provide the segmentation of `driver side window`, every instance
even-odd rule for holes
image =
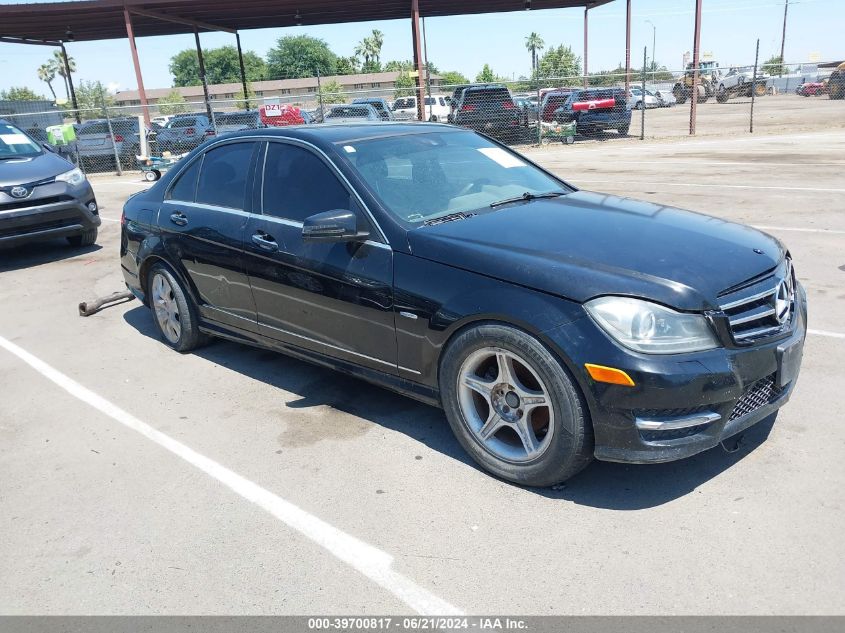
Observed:
[[[296,145],[271,142],[267,148],[262,187],[262,208],[264,214],[281,218],[296,222],[303,222],[307,217],[321,212],[340,209],[357,211],[358,207],[349,192],[323,160],[311,151]],[[359,221],[363,221],[359,212]]]

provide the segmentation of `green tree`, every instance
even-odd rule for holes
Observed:
[[[394,82],[394,98],[416,95],[416,79],[410,76],[409,70],[403,70]]]
[[[56,99],[56,93],[52,86],[52,81],[54,81],[56,77],[56,70],[51,63],[48,62],[41,65],[37,70],[37,75],[39,79],[47,84],[53,97],[54,102]]]
[[[360,68],[358,60],[354,55],[349,57],[338,57],[336,67],[335,74],[340,75],[345,75],[356,74],[360,72]]]
[[[318,69],[321,75],[332,75],[337,69],[337,57],[330,49],[328,45],[324,40],[306,35],[284,36],[277,41],[276,46],[267,53],[267,64],[268,78],[275,79],[314,77]]]
[[[245,96],[242,88],[237,94],[236,97],[235,107],[242,110],[247,109],[255,109],[260,103],[256,98],[255,93],[250,84],[248,82],[247,87],[247,92]]]
[[[538,52],[542,50],[545,46],[544,40],[535,31],[525,38],[525,48],[531,53],[532,65],[532,71],[536,72],[537,68]]]
[[[232,83],[239,83],[241,79],[237,48],[233,46],[224,46],[217,48],[209,49],[203,52],[206,75],[206,79],[209,84]],[[175,87],[195,86],[202,84],[199,72],[198,56],[195,49],[185,49],[171,57],[169,68]],[[259,81],[266,78],[267,70],[264,60],[252,51],[246,51],[243,55],[245,74],[248,81]]]
[[[76,90],[76,96],[81,118],[85,119],[102,118],[104,115],[103,108],[113,106],[114,102],[113,98],[108,92],[105,86],[99,81],[90,81],[82,80]]]
[[[763,73],[770,75],[776,75],[780,76],[787,73],[787,70],[784,65],[782,57],[779,55],[773,55],[763,63],[761,68]]]
[[[339,104],[347,102],[343,87],[341,84],[336,81],[331,81],[327,82],[323,82],[319,91],[319,95],[322,99],[323,105],[332,104]]]
[[[469,79],[461,73],[457,71],[445,71],[439,74],[441,78],[441,85],[453,88],[458,86],[470,84],[471,83]]]
[[[157,105],[160,114],[165,115],[172,115],[190,112],[190,109],[185,98],[179,91],[174,89],[167,95],[158,100]]]
[[[488,64],[484,64],[482,69],[476,76],[475,81],[478,83],[488,83],[496,81],[496,76]]]
[[[16,87],[12,86],[8,90],[0,91],[0,100],[21,101],[45,100],[45,97],[37,94],[27,87]]]
[[[63,55],[60,50],[54,50],[52,56],[48,62],[59,76],[61,76],[64,82],[66,96],[69,101],[70,99],[70,95],[69,84]],[[68,64],[67,65],[71,74],[77,71],[76,63],[73,57],[68,55],[67,60]]]
[[[381,51],[384,41],[384,34],[378,29],[372,31],[371,35],[364,38],[356,47],[354,52],[356,57],[364,59],[361,68],[361,72],[368,73],[380,72],[382,70],[380,60]]]
[[[538,61],[536,76],[542,79],[550,78],[561,79],[565,79],[565,81],[557,83],[570,84],[577,84],[583,80],[580,79],[581,71],[581,58],[575,55],[570,46],[561,45],[557,47],[553,47],[546,51]]]

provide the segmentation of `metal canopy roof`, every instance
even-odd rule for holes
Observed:
[[[136,37],[192,33],[194,26],[157,19],[149,14],[186,19],[207,24],[209,28],[233,29],[237,30],[411,18],[411,0],[80,0],[82,1],[0,5],[0,37],[57,41],[89,41],[127,37],[123,11],[125,7],[133,13],[132,20]],[[502,12],[524,10],[528,5],[532,9],[541,9],[600,6],[613,0],[419,0],[420,15],[426,17]]]

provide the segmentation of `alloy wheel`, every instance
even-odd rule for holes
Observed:
[[[463,363],[458,374],[458,400],[464,421],[477,442],[497,458],[512,462],[526,462],[538,458],[549,446],[554,431],[555,415],[549,390],[529,362],[513,352],[499,348],[485,347],[470,354]]]
[[[177,344],[181,335],[182,330],[179,307],[171,285],[167,278],[162,273],[158,272],[153,276],[151,287],[152,291],[152,301],[159,326],[166,338],[173,344]]]

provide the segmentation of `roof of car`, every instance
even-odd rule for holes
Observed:
[[[374,122],[325,123],[318,125],[301,125],[236,132],[232,136],[252,136],[285,137],[306,141],[318,146],[334,145],[339,143],[366,140],[411,134],[420,134],[434,131],[441,132],[459,132],[465,130],[444,124],[430,123]]]

